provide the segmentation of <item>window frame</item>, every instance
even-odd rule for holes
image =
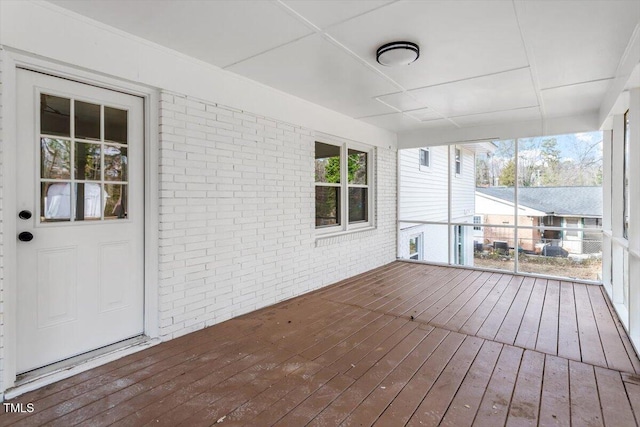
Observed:
[[[419,261],[424,259],[423,254],[423,241],[424,233],[419,233],[409,236],[409,250],[408,259],[419,260]],[[412,253],[410,249],[411,245],[411,240],[416,239],[416,252]],[[417,259],[412,257],[417,256]]]
[[[342,219],[340,224],[333,225],[315,226],[316,234],[320,236],[341,234],[356,231],[375,228],[374,220],[375,194],[375,175],[374,170],[376,162],[375,147],[357,142],[337,140],[329,137],[318,137],[314,142],[314,154],[315,152],[315,144],[320,143],[328,145],[336,146],[340,148],[340,184],[320,183],[315,181],[314,176],[314,194],[316,187],[321,186],[336,187],[340,188],[340,202],[339,217]],[[348,182],[348,156],[349,150],[354,150],[366,153],[367,157],[367,166],[366,179],[367,184],[353,184]],[[367,220],[350,222],[349,219],[349,188],[367,188]],[[314,215],[315,213],[315,199],[314,201]]]
[[[629,172],[630,150],[630,142],[629,109],[623,114],[623,142],[622,187],[623,185],[622,194],[622,200],[623,204],[622,209],[622,238],[628,240],[629,220],[630,203],[629,184]]]
[[[462,149],[457,146],[454,146],[454,172],[456,177],[462,176],[462,172],[463,154]]]
[[[474,215],[473,218],[473,225],[474,223],[473,230],[476,231],[482,231],[483,228],[481,224],[483,219],[481,215]]]
[[[422,147],[424,148],[419,148],[418,153],[418,159],[419,169],[422,171],[430,171],[431,169],[431,155],[430,148],[428,147]],[[425,154],[426,152],[426,164],[422,164],[423,157],[422,155],[424,151]]]

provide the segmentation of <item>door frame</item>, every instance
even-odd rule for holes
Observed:
[[[4,230],[2,234],[2,250],[4,265],[2,272],[2,298],[4,313],[0,313],[4,322],[2,329],[4,345],[0,350],[2,365],[2,382],[0,394],[15,386],[17,373],[16,365],[17,349],[17,248],[15,236],[17,232],[16,214],[16,160],[17,118],[15,113],[17,104],[17,69],[24,69],[124,93],[143,98],[144,130],[144,302],[143,310],[144,322],[144,336],[151,338],[159,338],[158,246],[159,204],[158,181],[159,141],[158,134],[155,130],[159,129],[159,93],[157,89],[128,82],[97,73],[87,71],[64,64],[35,57],[3,47],[0,51],[0,61],[2,77],[2,90],[0,94],[3,140],[1,156],[4,171],[1,177],[2,197],[3,206],[0,215]]]

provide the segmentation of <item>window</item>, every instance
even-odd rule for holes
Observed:
[[[455,245],[454,249],[455,251],[454,256],[455,260],[455,264],[460,265],[465,265],[465,239],[463,226],[458,225],[454,226],[455,240]]]
[[[422,234],[417,234],[419,235],[412,236],[409,241],[409,259],[419,260],[423,258],[421,257],[422,247]]]
[[[481,224],[482,222],[482,217],[477,215],[473,217],[473,223],[476,224]],[[472,228],[477,231],[481,231],[482,229],[482,227],[478,225],[476,225]]]
[[[623,142],[624,146],[623,153],[623,226],[623,237],[628,240],[629,213],[630,207],[629,187],[628,185],[629,163],[630,154],[629,151],[630,130],[629,113],[628,109],[624,116],[624,131]]]
[[[573,228],[581,228],[582,226],[582,222],[580,218],[565,218],[564,223],[564,227]],[[564,237],[580,237],[580,231],[578,230],[565,230],[564,233]]]
[[[430,167],[430,149],[428,148],[423,148],[419,150],[419,164],[421,168],[426,166],[426,168]]]
[[[372,150],[349,144],[338,145],[320,142],[315,142],[315,181],[316,215],[316,228],[327,228],[333,231],[346,230],[370,225],[370,219],[369,215],[371,204],[370,177],[371,173],[369,163],[372,156]]]
[[[462,160],[461,151],[459,148],[455,148],[455,171],[456,175],[460,175],[462,171]]]
[[[127,196],[129,186],[128,169],[128,139],[127,134],[128,112],[120,109],[42,93],[40,97],[40,173],[39,177],[40,197],[40,222],[72,222],[126,219],[128,215]]]

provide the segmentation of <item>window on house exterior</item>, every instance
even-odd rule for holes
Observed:
[[[573,228],[581,228],[582,224],[582,222],[580,218],[566,218],[564,221],[564,227]],[[578,230],[565,230],[565,232],[564,236],[567,237],[580,237],[580,231]]]
[[[477,215],[473,217],[473,223],[476,224],[481,224],[482,222],[482,217]],[[482,229],[482,227],[478,225],[476,225],[472,228],[477,231],[481,231]]]
[[[424,148],[419,150],[419,163],[420,167],[426,167],[426,168],[430,167],[430,149],[428,148]]]
[[[409,259],[420,260],[421,258],[420,253],[421,255],[422,241],[422,235],[420,234],[411,237],[409,241]]]
[[[315,142],[315,184],[316,206],[316,228],[326,228],[335,231],[346,231],[347,229],[370,224],[371,187],[370,178],[371,173],[370,166],[372,151],[367,149],[346,144],[332,144],[321,142]]]
[[[629,168],[629,156],[630,158],[629,148],[630,132],[629,111],[627,111],[624,116],[624,135],[623,139],[624,143],[623,156],[623,225],[623,237],[628,240],[629,212],[630,204],[628,180]]]
[[[455,171],[456,175],[460,175],[462,171],[462,158],[461,151],[459,148],[455,148]]]

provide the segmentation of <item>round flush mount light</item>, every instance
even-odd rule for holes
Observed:
[[[388,43],[377,49],[377,62],[385,66],[390,66],[409,65],[418,59],[419,55],[419,46],[415,43],[404,41],[400,41],[396,42]]]

